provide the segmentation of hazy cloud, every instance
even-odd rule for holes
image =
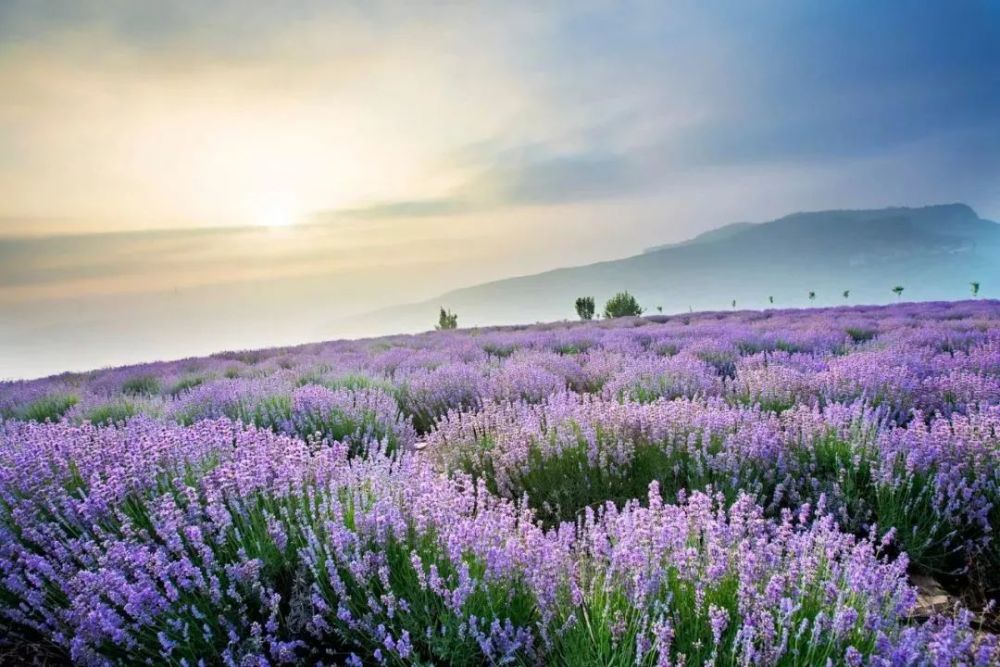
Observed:
[[[311,305],[339,312],[408,301],[466,284],[563,265],[625,255],[659,243],[674,242],[734,220],[767,220],[796,210],[966,201],[984,217],[1000,220],[1000,4],[988,2],[828,3],[774,0],[718,4],[681,0],[666,2],[483,3],[423,2],[237,1],[5,0],[0,8],[0,347],[15,359],[41,344],[40,317],[48,331],[66,331],[67,350],[76,350],[74,326],[88,313],[118,314],[122,331],[137,310],[157,311],[159,295],[181,291],[170,312],[186,318],[184,304],[198,304],[206,346],[256,343],[242,336],[260,319],[281,322],[289,339],[305,335],[291,319]],[[233,337],[215,340],[222,312],[232,317]],[[266,291],[271,306],[254,305]]]
[[[490,6],[441,3],[220,2],[135,3],[123,1],[14,2],[0,6],[0,217],[73,217],[82,228],[253,223],[256,211],[284,206],[302,215],[333,210],[356,217],[421,219],[511,207],[636,198],[669,191],[696,169],[787,165],[844,174],[860,159],[889,162],[914,150],[914,144],[936,145],[942,160],[961,144],[982,171],[949,179],[942,187],[994,182],[999,167],[983,145],[1000,131],[1000,11],[992,3],[922,3],[912,6],[754,1],[723,9],[690,2],[620,4],[589,1],[562,7],[515,3]],[[996,195],[973,203],[988,212],[1000,209]]]
[[[320,214],[316,217],[321,220],[335,221],[340,218],[402,219],[447,216],[474,211],[483,207],[482,201],[478,203],[457,197],[452,198],[446,197],[422,200],[406,200],[382,202],[359,208],[338,210]]]

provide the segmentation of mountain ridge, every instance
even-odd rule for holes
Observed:
[[[739,234],[760,223],[746,222],[734,222],[701,233],[689,239],[677,242],[662,244],[647,248],[642,252],[645,254],[667,249],[691,245],[699,243],[713,242],[726,239]]]
[[[979,217],[967,204],[955,203],[926,206],[796,212],[765,222],[729,224],[678,243],[656,246],[633,256],[507,278],[449,291],[434,299],[371,313],[371,319],[384,319],[401,330],[427,328],[439,306],[458,312],[460,327],[573,318],[573,299],[590,294],[600,303],[617,291],[630,290],[649,312],[662,305],[664,312],[721,309],[736,301],[738,307],[766,307],[773,304],[786,307],[843,304],[842,292],[849,289],[854,303],[886,303],[896,299],[890,288],[903,284],[907,300],[944,300],[967,297],[971,280],[987,286],[1000,284],[1000,224]],[[809,291],[817,293],[817,300],[808,299]]]

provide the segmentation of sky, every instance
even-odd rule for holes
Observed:
[[[409,2],[45,0],[1,0],[0,10],[0,379],[233,348],[337,337],[349,316],[488,280],[632,254],[734,221],[770,219],[793,211],[965,201],[985,218],[1000,219],[1000,2]]]

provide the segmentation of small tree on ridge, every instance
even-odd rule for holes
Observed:
[[[575,307],[577,315],[579,316],[581,320],[592,320],[595,312],[595,302],[594,297],[590,296],[576,298]]]
[[[606,319],[628,316],[638,316],[642,314],[642,309],[635,297],[626,291],[617,294],[607,301],[604,313]]]
[[[439,321],[435,328],[438,330],[452,330],[457,328],[457,314],[453,314],[450,310],[446,310],[441,306],[439,317]]]

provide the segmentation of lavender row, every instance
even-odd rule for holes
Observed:
[[[742,494],[752,494],[772,518],[807,503],[822,503],[844,528],[862,535],[872,530],[891,537],[920,570],[955,573],[970,566],[1000,564],[1000,546],[992,535],[1000,520],[1000,406],[983,403],[966,414],[915,419],[904,427],[892,425],[883,409],[864,404],[813,406],[798,405],[779,414],[753,406],[733,406],[719,399],[663,399],[650,403],[622,402],[564,392],[540,404],[518,403],[488,406],[476,412],[453,412],[441,421],[430,439],[429,455],[443,472],[461,472],[482,480],[493,494],[513,500],[525,499],[545,522],[572,521],[588,508],[612,499],[619,504],[642,495],[650,482],[658,482],[670,500],[692,490],[721,493],[731,501]]]
[[[525,506],[498,497],[466,475],[441,476],[418,454],[350,456],[346,444],[321,445],[218,418],[180,427],[138,417],[119,427],[9,422],[0,429],[0,624],[8,635],[51,642],[79,664],[424,664],[851,665],[996,664],[1000,651],[994,638],[975,633],[966,614],[913,627],[902,624],[916,597],[906,578],[907,558],[884,559],[884,541],[844,533],[823,506],[784,509],[774,519],[746,493],[729,502],[721,493],[694,491],[669,503],[657,483],[649,484],[642,499],[585,509],[579,520],[545,528]]]
[[[676,316],[658,324],[644,319],[450,332],[357,341],[340,341],[289,348],[237,353],[49,378],[40,381],[0,383],[0,416],[39,421],[65,419],[116,422],[138,413],[173,419],[196,390],[204,401],[218,401],[202,411],[219,412],[234,393],[273,392],[288,402],[295,387],[314,384],[334,389],[381,389],[394,397],[403,413],[419,431],[431,431],[434,421],[451,409],[474,409],[486,403],[523,400],[535,403],[564,390],[643,402],[664,398],[718,396],[732,403],[755,404],[778,412],[799,404],[818,405],[862,401],[883,407],[896,423],[908,423],[916,409],[925,415],[964,413],[970,405],[1000,402],[1000,310],[995,302],[982,302],[754,313],[723,313]]]
[[[997,594],[1000,548],[994,536],[1000,513],[1000,303],[971,302],[870,308],[727,313],[449,332],[246,352],[0,384],[0,636],[52,649],[80,664],[528,664],[901,665],[993,664],[1000,660],[994,638],[979,631],[979,619],[964,611],[914,627],[906,622],[915,598],[906,576],[916,570],[977,582],[976,597]]]

